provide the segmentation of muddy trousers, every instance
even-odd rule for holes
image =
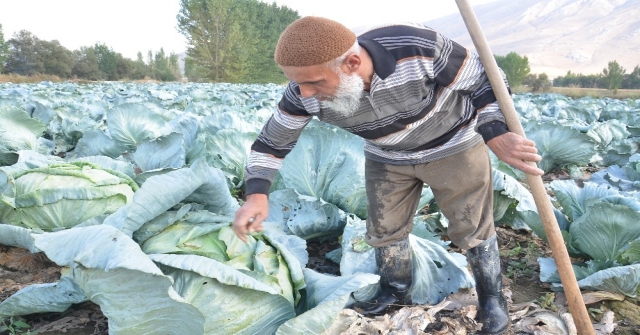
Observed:
[[[483,334],[500,334],[509,324],[506,302],[502,294],[500,267],[493,217],[493,190],[491,177],[492,173],[488,152],[485,145],[481,143],[463,152],[437,161],[424,164],[404,166],[384,164],[367,160],[365,170],[368,201],[367,242],[376,248],[376,259],[381,281],[381,294],[371,302],[372,306],[363,308],[363,314],[375,314],[383,312],[391,303],[410,303],[409,289],[413,281],[402,273],[390,274],[395,269],[405,269],[399,264],[411,264],[411,254],[407,238],[413,226],[413,220],[424,184],[428,184],[431,188],[438,206],[449,220],[448,235],[452,243],[463,249],[469,249],[468,257],[478,286],[480,317],[478,321],[483,323]],[[408,252],[398,252],[398,247],[407,244]]]
[[[493,215],[493,197],[492,172],[489,155],[485,145],[481,143],[465,151],[430,163],[414,165],[391,165],[367,160],[365,166],[366,189],[368,202],[368,212],[366,242],[373,247],[386,246],[402,239],[410,233],[413,227],[413,221],[424,185],[429,185],[440,209],[449,221],[447,235],[453,244],[463,249],[468,249],[476,246],[495,234]]]

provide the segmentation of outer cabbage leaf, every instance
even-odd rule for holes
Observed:
[[[312,122],[313,125],[309,126],[304,130],[295,147],[284,160],[282,169],[280,171],[283,183],[283,188],[292,188],[301,194],[315,197],[335,205],[346,212],[354,213],[362,218],[366,218],[366,196],[364,184],[364,143],[362,139],[339,128],[324,125],[315,126],[316,122]]]
[[[25,287],[0,303],[0,316],[7,316],[24,315],[49,312],[63,312],[69,308],[72,304],[76,304],[84,302],[88,300],[83,291],[75,282],[68,277],[62,277],[57,283],[35,284]]]
[[[550,183],[550,186],[553,190],[564,214],[572,221],[582,216],[586,212],[586,208],[594,203],[599,202],[604,198],[619,195],[618,191],[604,185],[598,185],[594,183],[586,182],[583,188],[578,187],[573,180],[555,180]]]
[[[583,289],[596,291],[600,290],[617,293],[621,293],[634,298],[636,297],[640,286],[640,264],[634,264],[625,266],[617,266],[597,271],[591,271],[591,273],[578,280],[578,286]],[[552,289],[560,289],[562,285],[557,271],[557,267],[552,258],[538,259],[541,267],[540,279],[544,282],[549,282],[553,283]],[[577,274],[581,271],[580,267],[573,265],[574,270]]]
[[[227,177],[229,187],[233,189],[240,189],[244,184],[244,170],[252,145],[259,134],[252,132],[244,132],[234,129],[223,129],[208,138],[207,143],[207,161],[212,166],[221,169]]]
[[[171,286],[172,282],[171,278],[164,276],[158,267],[142,252],[137,244],[127,236],[107,224],[89,227],[75,228],[57,232],[34,235],[36,247],[44,251],[48,257],[59,265],[71,267],[71,277],[91,301],[99,305],[102,311],[109,320],[109,331],[115,334],[150,334],[160,332],[166,334],[203,334],[204,316],[200,311],[180,298]]]
[[[629,247],[627,250],[622,253],[622,257],[626,262],[626,264],[633,264],[640,263],[640,239],[636,240],[629,243]]]
[[[186,163],[186,153],[183,144],[183,135],[179,133],[172,133],[167,135],[145,140],[139,142],[135,151],[131,156],[133,161],[143,172],[157,169],[172,168],[182,168]]]
[[[558,168],[573,165],[583,166],[588,164],[596,153],[594,144],[588,137],[577,130],[567,127],[547,123],[534,126],[527,131],[527,137],[536,142],[536,145],[542,158],[538,165],[543,171],[548,172]],[[562,146],[557,144],[562,142]]]
[[[36,253],[41,251],[36,246],[31,233],[41,233],[41,231],[34,231],[31,229],[5,224],[0,223],[0,245],[12,246],[21,248],[29,250],[32,253]]]
[[[223,173],[219,169],[210,168],[203,160],[199,160],[190,167],[177,170],[148,178],[134,195],[133,200],[130,204],[121,208],[105,220],[105,224],[113,225],[130,236],[145,223],[157,217],[182,201],[199,203],[205,205],[206,209],[221,215],[233,214],[239,206],[237,201],[231,195],[226,185]]]
[[[374,274],[366,273],[357,273],[345,276],[336,276],[319,273],[310,269],[304,269],[305,282],[307,283],[305,290],[305,297],[299,309],[299,312],[305,312],[315,308],[323,303],[338,299],[346,295],[348,296],[352,293],[367,286],[377,284],[379,280],[379,276]],[[345,306],[344,304],[339,308],[341,309]]]
[[[312,197],[299,195],[294,189],[284,189],[270,193],[269,198],[269,214],[267,221],[278,223],[281,228],[285,233],[295,235],[306,240],[320,236],[331,235],[341,235],[344,229],[346,222],[346,214],[334,205]]]
[[[410,291],[413,303],[424,304],[437,304],[445,298],[463,288],[469,288],[474,286],[475,282],[467,269],[466,257],[458,253],[450,253],[438,244],[409,234],[413,257],[413,275],[414,281]]]
[[[461,288],[473,287],[474,281],[466,267],[466,258],[460,254],[450,253],[438,244],[409,234],[413,258],[413,284],[410,291],[413,302],[421,304],[436,304],[449,295],[456,292]],[[377,269],[375,262],[374,250],[364,242],[364,234],[366,230],[366,225],[364,221],[355,221],[348,221],[342,243],[343,256],[340,267],[342,276],[353,274],[357,272],[376,273]],[[363,271],[359,269],[368,269],[368,271]]]
[[[2,201],[5,205],[0,208],[0,220],[7,223],[46,230],[72,227],[95,216],[112,213],[129,202],[137,186],[132,179],[123,174],[102,169],[96,165],[85,162],[73,162],[75,163],[56,164],[14,173],[6,169],[7,182],[0,185],[3,190]]]
[[[37,139],[45,132],[46,128],[40,121],[31,118],[23,109],[12,106],[0,106],[0,118],[3,122],[0,122],[0,165],[9,165],[14,164],[17,160],[16,152],[20,150],[35,150],[37,147]]]
[[[162,117],[149,108],[142,104],[134,103],[128,103],[115,106],[107,111],[107,124],[111,137],[125,145],[130,147],[134,147],[143,140],[156,138],[162,135],[161,129],[165,126],[166,122]]]
[[[188,302],[205,314],[204,334],[271,334],[283,323],[295,316],[294,307],[290,302],[270,287],[229,267],[208,258],[192,255],[151,255],[153,260],[164,265],[164,272],[173,278],[175,290]]]
[[[584,215],[574,221],[569,230],[572,236],[574,244],[583,252],[590,256],[594,260],[613,263],[618,260],[621,255],[629,246],[629,242],[640,238],[640,227],[635,223],[640,222],[640,213],[626,206],[601,202],[588,207]]]
[[[514,178],[494,168],[492,177],[494,193],[494,220],[500,223],[504,223],[515,229],[530,229],[529,221],[538,215],[538,211],[535,203],[532,194]],[[526,214],[520,214],[524,212],[530,212]],[[541,221],[538,217],[537,221]]]
[[[318,334],[316,335],[326,334],[328,330],[335,321],[349,299],[349,293],[340,297],[322,303],[313,309],[286,322],[278,328],[276,335],[301,334]]]

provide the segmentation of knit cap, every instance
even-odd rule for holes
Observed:
[[[277,64],[284,66],[290,66],[299,67],[323,64],[342,55],[352,47],[356,40],[356,35],[350,29],[339,23],[329,19],[318,17],[308,16],[299,19],[290,24],[283,32],[280,37],[276,46],[274,58]]]

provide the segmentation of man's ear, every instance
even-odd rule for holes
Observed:
[[[359,68],[362,63],[362,60],[359,54],[352,54],[350,55],[349,55],[345,58],[344,63],[351,73],[352,72],[356,72]]]

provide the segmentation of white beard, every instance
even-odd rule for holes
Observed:
[[[363,78],[356,74],[348,75],[342,72],[339,73],[340,81],[335,95],[331,100],[319,101],[321,106],[325,108],[329,108],[339,113],[345,117],[350,117],[357,111],[360,104],[360,100],[363,94],[364,86]]]

